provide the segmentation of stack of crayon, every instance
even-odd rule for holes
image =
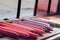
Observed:
[[[47,23],[54,27],[60,28],[60,22],[59,24],[60,20],[60,19],[55,18],[43,17],[31,17],[33,18],[29,18],[29,20],[35,20],[35,21]]]
[[[30,38],[30,37],[34,38],[38,38],[39,37],[44,35],[42,34],[51,33],[51,31],[53,31],[49,24],[40,22],[35,21],[26,19],[21,19],[23,20],[17,20],[9,21],[1,22],[0,25],[0,33],[6,35],[7,36],[16,37],[14,36],[19,37],[21,37],[19,36]]]

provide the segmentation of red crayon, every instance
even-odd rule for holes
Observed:
[[[25,29],[19,28],[19,27],[11,26],[11,25],[10,26],[7,26],[7,25],[3,25],[3,23],[2,24],[0,24],[0,28],[3,28],[4,29],[3,31],[10,30],[10,31],[8,31],[9,33],[11,31],[14,31],[10,33],[13,33],[17,35],[24,36],[24,37],[33,37],[33,38],[36,38],[40,36],[38,34],[33,33],[27,30],[24,30]],[[5,30],[6,29],[6,30]],[[9,34],[8,35],[9,35]]]
[[[34,28],[36,32],[41,34],[45,34],[45,32],[43,28],[39,28],[35,26],[34,27],[30,26],[27,24],[22,24],[19,22],[14,21],[15,24],[23,25],[29,27]]]
[[[19,27],[22,28],[26,29],[30,31],[36,32],[40,34],[45,34],[45,32],[43,30],[34,28],[32,27],[27,26],[29,25],[23,25],[15,23],[10,23],[12,24],[8,23],[6,23],[4,24],[10,25],[14,25]]]

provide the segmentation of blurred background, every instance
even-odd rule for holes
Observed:
[[[0,19],[7,18],[15,18],[17,13],[17,10],[18,0],[0,0]],[[22,18],[28,16],[26,17],[30,16],[29,17],[33,16],[35,3],[36,0],[21,0],[22,4],[21,2],[21,16],[20,17]],[[39,16],[44,15],[48,14],[47,13],[48,5],[49,0],[38,0],[38,7],[37,12]],[[52,0],[50,11],[51,14],[56,13],[57,10],[58,0]]]
[[[7,17],[10,18],[15,18],[16,16],[17,10],[18,0],[0,0],[0,19],[7,18]],[[34,7],[35,1],[36,0],[22,0],[21,7],[21,17],[30,16],[34,15],[33,14]],[[30,15],[29,16],[29,14],[30,14]]]

